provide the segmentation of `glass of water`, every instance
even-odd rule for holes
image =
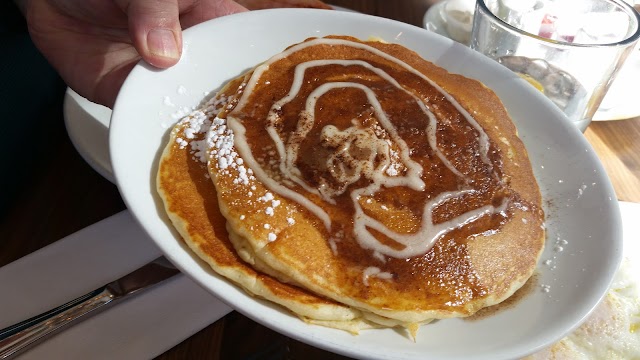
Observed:
[[[554,102],[581,131],[585,131],[621,65],[634,48],[640,37],[640,16],[630,5],[620,0],[477,0],[470,47],[495,60],[522,76]]]

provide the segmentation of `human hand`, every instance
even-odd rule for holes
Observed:
[[[231,0],[27,0],[22,7],[26,17],[32,40],[68,85],[81,95],[94,102],[113,107],[118,92],[128,74],[141,58],[157,68],[167,68],[177,63],[181,54],[182,42],[181,28],[187,28],[209,19],[247,10]]]

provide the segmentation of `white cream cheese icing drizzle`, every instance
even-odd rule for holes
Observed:
[[[364,177],[371,185],[351,190],[350,195],[355,210],[354,219],[354,237],[363,248],[372,250],[378,259],[383,260],[382,255],[399,258],[408,258],[423,254],[444,234],[475,221],[483,216],[503,212],[509,201],[504,199],[500,206],[485,205],[435,225],[432,218],[434,208],[450,200],[473,194],[475,190],[467,189],[444,192],[426,201],[418,231],[410,233],[398,233],[390,229],[382,222],[367,215],[360,205],[362,196],[373,196],[383,187],[388,188],[400,186],[417,191],[424,190],[423,168],[410,157],[411,151],[384,110],[374,91],[362,83],[347,81],[337,81],[324,83],[312,91],[306,99],[305,109],[301,111],[295,132],[286,140],[281,137],[277,126],[281,119],[281,109],[299,95],[307,69],[331,65],[358,66],[370,71],[410,96],[429,119],[426,130],[428,144],[445,166],[464,182],[469,179],[453,165],[439,149],[436,136],[437,120],[427,103],[405,88],[389,74],[365,61],[357,60],[324,59],[304,62],[296,66],[292,84],[288,94],[273,104],[266,120],[268,134],[273,142],[280,159],[279,169],[285,179],[293,182],[308,192],[317,195],[329,204],[335,204],[334,198],[346,191],[349,186]],[[246,86],[235,108],[227,114],[226,125],[235,136],[235,147],[247,166],[252,169],[256,178],[272,191],[296,202],[316,215],[330,232],[333,223],[325,210],[302,194],[271,177],[255,158],[247,140],[245,127],[237,116],[247,104],[262,75],[276,62],[296,52],[315,45],[348,46],[367,51],[401,66],[408,71],[426,81],[445,97],[477,132],[478,153],[483,163],[493,170],[488,154],[490,144],[487,134],[473,117],[452,96],[430,79],[409,65],[386,53],[368,45],[343,39],[313,39],[293,46],[256,68]],[[296,164],[299,156],[300,144],[314,126],[316,102],[331,90],[350,88],[362,91],[371,106],[376,120],[388,138],[378,137],[374,132],[353,122],[353,126],[342,130],[328,124],[321,131],[321,135],[337,149],[327,160],[327,168],[332,169],[331,174],[341,186],[337,187],[323,186],[315,187],[306,182]],[[403,245],[401,249],[388,246],[380,242],[368,229],[372,229]],[[404,171],[392,176],[388,170],[392,162],[391,145],[398,150],[395,159]],[[349,157],[351,150],[359,147],[365,148],[367,156],[360,158]]]

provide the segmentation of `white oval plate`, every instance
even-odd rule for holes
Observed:
[[[622,243],[619,209],[612,187],[592,149],[581,134],[552,103],[521,79],[496,63],[450,40],[414,26],[381,18],[354,13],[295,9],[257,11],[224,17],[191,28],[184,33],[184,55],[177,65],[161,72],[144,64],[136,66],[122,88],[113,111],[110,134],[110,150],[115,177],[127,206],[167,257],[183,271],[232,307],[259,322],[291,337],[328,350],[359,358],[412,359],[508,359],[521,357],[551,344],[579,325],[604,295],[621,259]],[[157,162],[181,106],[194,107],[203,99],[205,93],[219,88],[222,84],[287,47],[308,37],[343,33],[364,39],[374,36],[410,47],[427,59],[453,72],[480,80],[499,95],[516,123],[529,152],[545,201],[548,218],[548,242],[539,266],[538,287],[514,306],[481,320],[450,319],[422,326],[415,344],[402,333],[390,329],[363,331],[358,337],[342,331],[309,325],[277,307],[256,299],[218,276],[183,244],[170,225],[155,189]]]

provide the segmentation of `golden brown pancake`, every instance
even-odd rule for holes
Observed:
[[[225,226],[226,220],[221,214],[218,207],[216,191],[207,173],[206,162],[201,162],[205,149],[198,148],[206,134],[208,117],[214,117],[220,107],[224,105],[226,98],[218,96],[201,109],[191,114],[179,122],[171,132],[170,139],[162,156],[157,177],[157,187],[165,206],[168,215],[177,230],[192,250],[218,273],[240,286],[250,293],[286,307],[306,321],[349,331],[356,333],[360,330],[376,326],[362,317],[361,312],[318,296],[298,287],[282,283],[269,276],[257,272],[238,257],[229,241]]]
[[[400,45],[361,41],[346,37],[315,38],[291,47],[249,72],[242,84],[235,84],[234,100],[214,119],[207,142],[210,174],[217,190],[220,209],[233,235],[231,239],[247,261],[284,280],[348,306],[405,323],[421,323],[431,319],[470,315],[482,308],[499,303],[519,289],[533,273],[544,244],[543,215],[540,195],[526,151],[507,112],[495,94],[477,81],[449,73]]]

